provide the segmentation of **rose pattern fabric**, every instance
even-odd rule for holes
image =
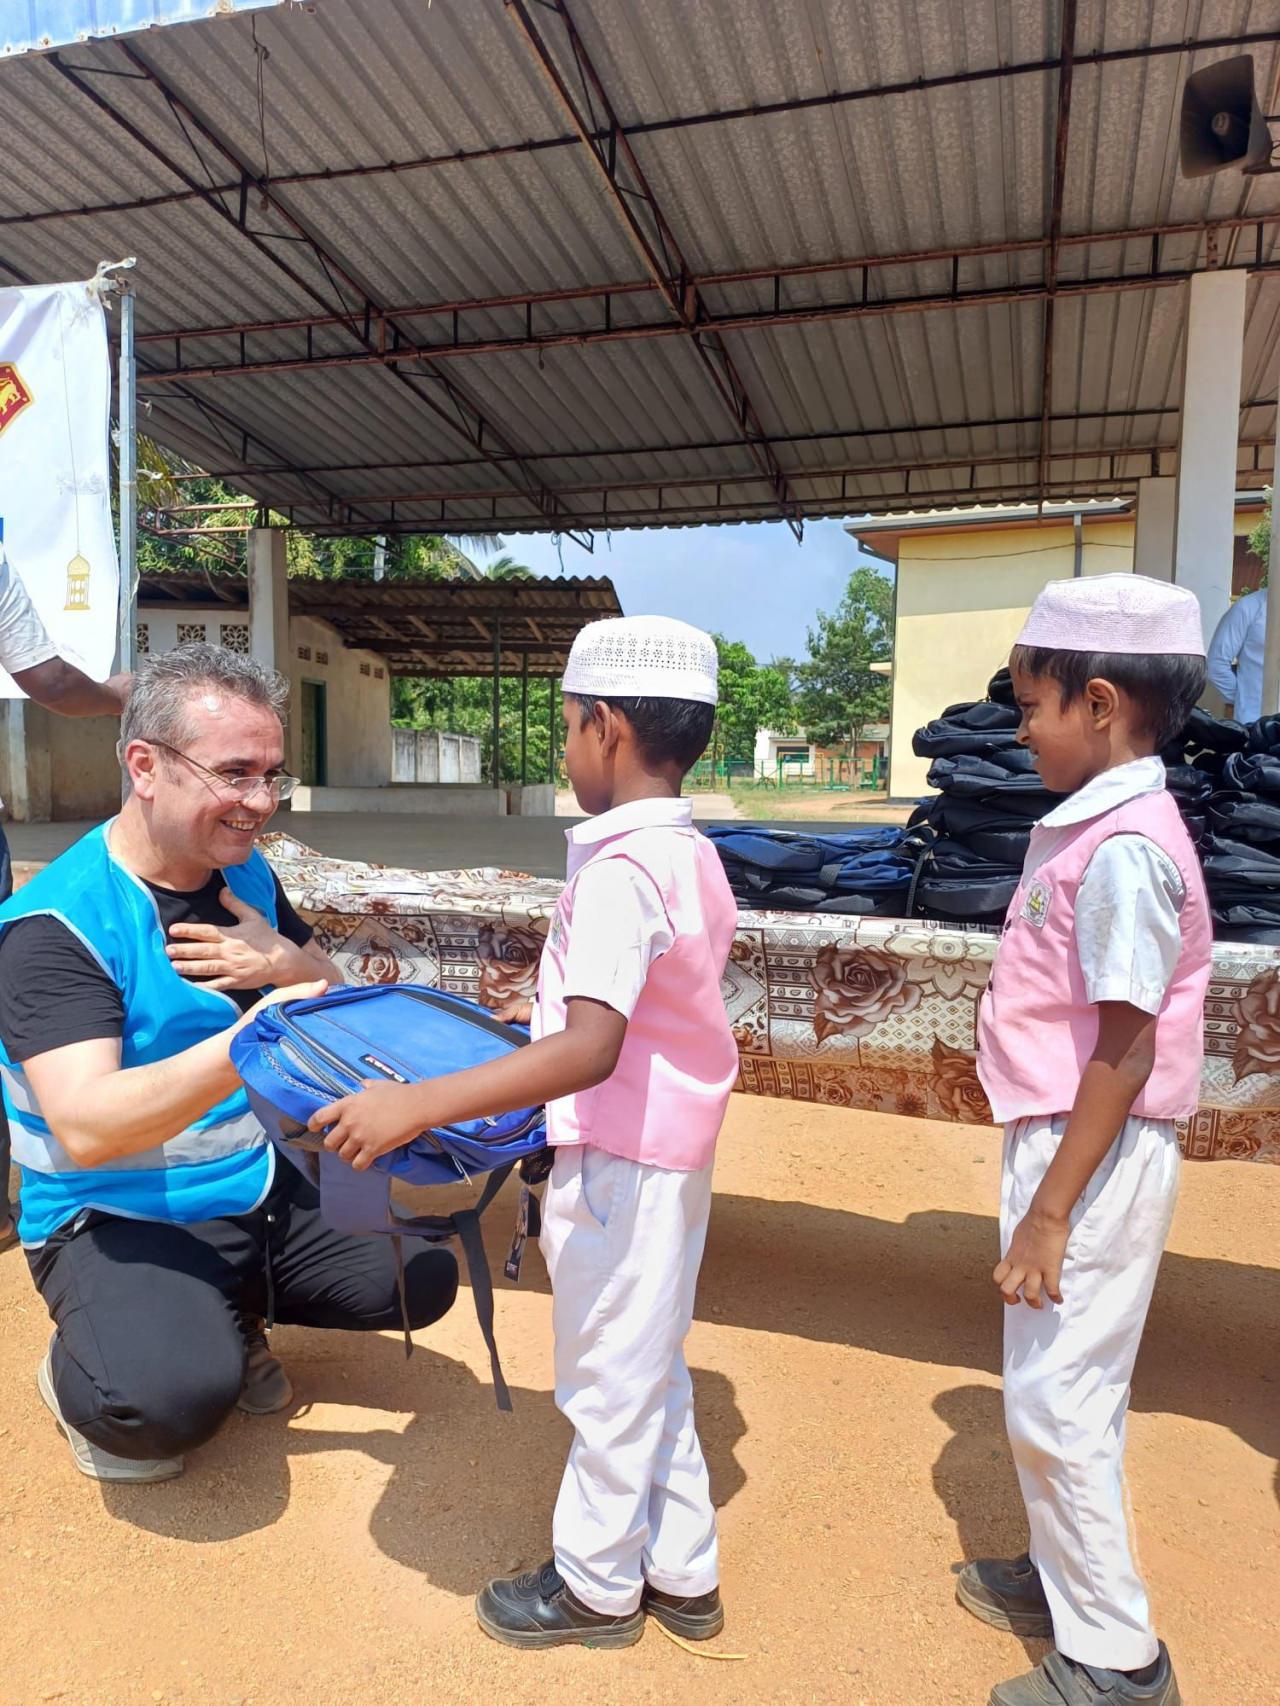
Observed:
[[[993,1121],[990,1106],[977,1074],[975,1054],[949,1047],[939,1039],[935,1039],[931,1051],[934,1069],[936,1095],[947,1117],[967,1123],[988,1124]]]
[[[823,947],[815,958],[812,976],[818,995],[814,1015],[814,1033],[820,1043],[838,1032],[853,1036],[865,1035],[897,1011],[910,1011],[922,999],[920,989],[908,982],[906,963],[878,949]]]
[[[745,1093],[939,1121],[985,1123],[991,1118],[973,1065],[977,1007],[996,945],[995,934],[908,921],[743,912],[722,988],[740,1057],[739,1089]],[[295,907],[316,927],[317,937],[353,982],[417,982],[500,1004],[509,987],[523,995],[536,974],[536,959],[562,885],[496,869],[424,873],[325,858],[291,837],[275,835],[262,843]],[[1280,1163],[1280,951],[1260,946],[1217,944],[1206,1010],[1206,1058],[1199,1111],[1179,1129],[1187,1158]]]
[[[1241,1079],[1256,1073],[1274,1074],[1280,1072],[1280,971],[1269,971],[1252,982],[1240,1003],[1240,1028],[1233,1062],[1237,1078]]]
[[[515,1003],[528,1001],[535,995],[539,965],[545,937],[531,929],[503,924],[485,925],[479,932],[478,951],[480,960],[479,999],[486,1006],[498,1010]]]

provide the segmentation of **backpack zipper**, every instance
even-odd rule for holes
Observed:
[[[339,1096],[359,1093],[359,1082],[351,1087],[346,1063],[332,1051],[296,1026],[288,1013],[277,1007],[275,1013],[276,1021],[287,1034],[286,1040],[291,1040],[304,1056],[313,1053],[349,1080],[346,1085],[335,1085],[331,1078],[325,1078],[327,1088],[336,1089]],[[433,1000],[423,992],[402,990],[401,993],[439,1011],[444,1011],[472,1027],[511,1041],[509,1029],[496,1021],[484,1020],[454,1008],[450,1002]],[[531,1110],[528,1119],[517,1131],[507,1134],[505,1141],[516,1141],[535,1128],[541,1116],[541,1110]],[[458,1138],[475,1142],[475,1136],[451,1124],[439,1128]],[[483,1116],[480,1122],[492,1129],[499,1123],[497,1117]],[[338,1025],[340,1029],[362,1041],[349,1027]],[[525,1046],[525,1039],[517,1038],[513,1046]],[[317,1076],[324,1078],[324,1074],[317,1070]],[[309,1068],[315,1064],[308,1059]]]

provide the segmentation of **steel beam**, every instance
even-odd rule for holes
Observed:
[[[337,255],[283,202],[271,183],[255,180],[253,165],[239,153],[172,89],[131,44],[118,40],[116,49],[161,95],[185,132],[194,131],[239,173],[239,183],[255,183],[255,192],[293,234],[310,248],[343,307],[345,324],[368,351],[377,347],[362,328],[365,309],[381,317],[397,336],[400,329]],[[275,268],[321,307],[331,308],[323,291],[293,268],[229,206],[223,195],[206,188],[56,53],[49,57],[57,71],[113,122],[185,184]],[[504,436],[448,377],[437,372],[424,355],[425,377],[442,389],[443,403],[424,393],[411,375],[396,372],[398,378],[437,419],[484,458],[486,441],[502,449],[541,509],[564,514],[553,495]],[[341,297],[341,286],[350,291],[358,306],[348,307]]]
[[[1041,59],[828,92],[819,95],[655,119],[622,127],[625,138],[652,136],[718,124],[755,121],[802,111],[819,111],[888,98],[926,94],[936,90],[1059,72],[1060,58]],[[577,147],[582,139],[575,133],[393,160],[272,174],[270,184],[286,188],[391,176]],[[239,175],[233,180],[148,196],[0,216],[0,227],[134,212],[201,199],[208,193],[238,196],[247,180]],[[1242,51],[1253,45],[1264,46],[1280,41],[1280,30],[1266,30],[1094,51],[1076,56],[1075,67],[1090,67],[1229,48]],[[256,193],[263,188],[263,179],[251,174],[247,182]],[[603,144],[609,132],[597,129],[593,140]]]
[[[718,330],[710,326],[708,311],[674,233],[647,180],[571,16],[566,0],[541,0],[542,7],[559,18],[583,95],[585,109],[562,75],[553,50],[523,0],[505,0],[537,62],[586,148],[613,204],[680,329],[690,336],[692,349],[738,429],[744,446],[770,481],[780,511],[799,541],[804,524],[788,487],[786,476],[773,454],[754,405]],[[605,119],[606,137],[598,136],[598,118]]]
[[[1035,502],[1039,495],[1036,476],[1005,486],[952,485],[941,491],[922,485],[887,494],[850,493],[802,500],[806,517],[847,517],[861,513],[887,514],[946,506],[983,504],[993,502]],[[584,522],[601,530],[619,531],[639,527],[726,523],[742,519],[777,519],[775,502],[739,499],[716,506],[708,503],[660,504],[631,509],[604,508],[584,517]],[[1052,479],[1047,485],[1050,497],[1133,496],[1135,475]],[[552,530],[538,514],[513,514],[498,517],[497,526],[504,532],[543,532]],[[433,527],[456,531],[474,528],[476,522],[461,513],[431,522]],[[378,530],[389,534],[422,532],[428,528],[425,522],[378,523]],[[1270,470],[1256,473],[1241,471],[1238,489],[1262,491]],[[349,528],[308,524],[307,531],[318,536],[353,531]],[[1106,455],[1080,459],[1106,460]],[[1034,466],[1034,452],[1027,460]]]
[[[861,256],[843,256],[779,267],[757,268],[697,275],[693,282],[701,293],[755,284],[777,298],[790,281],[831,275],[930,265],[947,265],[954,274],[965,261],[1044,253],[1045,238],[1035,238]],[[507,309],[524,309],[527,323],[529,310],[542,306],[575,305],[596,300],[657,293],[660,286],[652,279],[635,279],[479,298],[448,299],[437,303],[397,305],[385,311],[392,319],[459,318],[468,314],[492,315]],[[1280,210],[1200,222],[1169,222],[1087,233],[1059,233],[1059,250],[1187,237],[1210,243],[1251,230],[1259,241],[1264,228],[1280,223]],[[313,331],[349,326],[350,316],[331,313],[164,329],[138,334],[138,343],[180,344],[194,340],[205,342],[295,331]],[[384,322],[375,319],[373,329],[381,331]],[[526,341],[535,348],[539,340],[531,335]]]
[[[1053,462],[1071,463],[1140,461],[1142,474],[1148,471],[1151,458],[1177,454],[1176,442],[1150,444],[1110,445],[1052,450],[1043,458],[1037,446],[917,461],[877,461],[790,470],[789,478],[794,485],[872,478],[908,479],[931,473],[1046,465]],[[767,483],[758,471],[718,475],[693,475],[635,481],[598,481],[559,486],[563,496],[574,499],[611,498],[674,492],[716,490],[718,508],[723,490]],[[511,495],[505,491],[461,487],[452,489],[399,490],[364,497],[365,505],[400,505],[504,501]],[[1272,438],[1239,439],[1238,448],[1247,451],[1271,447]],[[161,516],[203,507],[194,505],[156,511]],[[233,525],[211,529],[222,532],[236,531]],[[733,499],[722,507],[733,507]]]
[[[956,293],[948,291],[877,301],[850,300],[741,314],[707,315],[694,324],[664,321],[631,326],[608,326],[544,334],[531,339],[519,337],[430,344],[405,344],[399,348],[183,366],[150,371],[147,384],[232,378],[269,374],[324,371],[354,367],[390,367],[419,360],[435,362],[497,354],[523,354],[555,347],[682,337],[699,356],[722,334],[822,323],[1043,300],[1050,296],[1080,296],[1166,288],[1185,283],[1196,271],[1133,274],[1059,284],[1052,294],[1045,282]],[[766,452],[771,442],[748,403],[746,416],[753,430],[731,441],[753,452]],[[1240,270],[1263,274],[1280,271],[1280,262],[1266,262]],[[776,484],[777,475],[769,468],[763,469]]]
[[[312,470],[300,468],[288,461],[277,447],[259,435],[245,428],[239,421],[208,400],[178,384],[173,393],[166,394],[162,402],[190,404],[221,430],[230,433],[240,441],[244,454],[241,465],[222,477],[242,480],[255,470],[246,464],[249,445],[256,445],[276,459],[271,465],[276,472],[298,480],[315,491],[331,504],[337,501],[337,494],[332,492]],[[0,260],[0,266],[21,284],[31,286],[37,282],[9,261]],[[145,371],[140,355],[136,360],[139,379],[145,378]],[[209,474],[200,474],[198,478],[209,478]]]
[[[1041,376],[1041,416],[1039,446],[1039,470],[1042,487],[1048,479],[1054,343],[1055,303],[1069,137],[1077,13],[1077,0],[1063,0],[1051,195],[1044,263],[1045,296],[1043,314]]]
[[[984,418],[979,422],[966,420],[908,422],[873,428],[858,426],[801,433],[771,435],[770,443],[781,448],[855,439],[869,441],[906,435],[921,435],[1038,425],[1040,414],[1030,414]],[[283,465],[261,464],[249,469],[205,470],[197,474],[173,476],[178,483],[214,478],[236,478],[247,472],[258,474],[310,472],[316,474],[377,473],[407,470],[471,468],[485,465],[476,459],[441,459],[437,460],[308,465],[305,471]],[[738,446],[734,438],[611,447],[607,452],[609,459],[713,452]],[[1127,421],[1178,416],[1180,406],[1175,403],[1162,406],[1089,411],[1053,416],[1055,423],[1075,425],[1098,421]],[[538,452],[538,461],[592,460],[604,453],[597,446]],[[1275,408],[1274,398],[1248,399],[1241,403],[1241,413],[1257,408]]]

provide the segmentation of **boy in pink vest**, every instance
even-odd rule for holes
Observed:
[[[646,1612],[686,1639],[709,1639],[723,1628],[715,1521],[684,1355],[709,1215],[714,1148],[739,1063],[719,987],[736,928],[736,906],[715,850],[695,829],[681,782],[709,742],[717,698],[717,654],[711,637],[678,621],[643,616],[596,622],[578,634],[563,678],[567,772],[588,821],[569,830],[568,873],[542,956],[531,1046],[500,1061],[418,1086],[377,1085],[318,1112],[311,1125],[331,1128],[325,1144],[360,1168],[428,1127],[545,1102],[555,1161],[543,1202],[541,1243],[554,1289],[555,1401],[576,1430],[554,1515],[554,1556],[537,1571],[491,1582],[477,1597],[477,1618],[487,1634],[513,1647],[628,1646],[641,1637]]]
[[[1004,1133],[1000,1262],[993,1275],[1005,1301],[1004,1396],[1008,1432],[1029,1520],[1030,1548],[1020,1559],[970,1562],[959,1577],[958,1600],[981,1620],[1019,1635],[1052,1638],[1056,1648],[1036,1671],[994,1688],[989,1706],[1178,1706],[1180,1695],[1165,1646],[1157,1640],[1127,1534],[1122,1458],[1130,1379],[1177,1193],[1179,1153],[1174,1121],[1195,1113],[1203,1056],[1203,1008],[1211,960],[1211,919],[1199,863],[1155,754],[1182,726],[1205,686],[1204,648],[1197,600],[1189,592],[1134,573],[1053,582],[1037,599],[1010,660],[1022,721],[1019,733],[1048,789],[1069,796],[1034,829],[1021,883],[1012,901],[979,1021],[979,1074]]]

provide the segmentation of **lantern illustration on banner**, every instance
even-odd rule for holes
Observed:
[[[90,607],[90,564],[83,555],[77,554],[70,561],[67,568],[66,600],[64,606],[65,611],[87,611]]]

